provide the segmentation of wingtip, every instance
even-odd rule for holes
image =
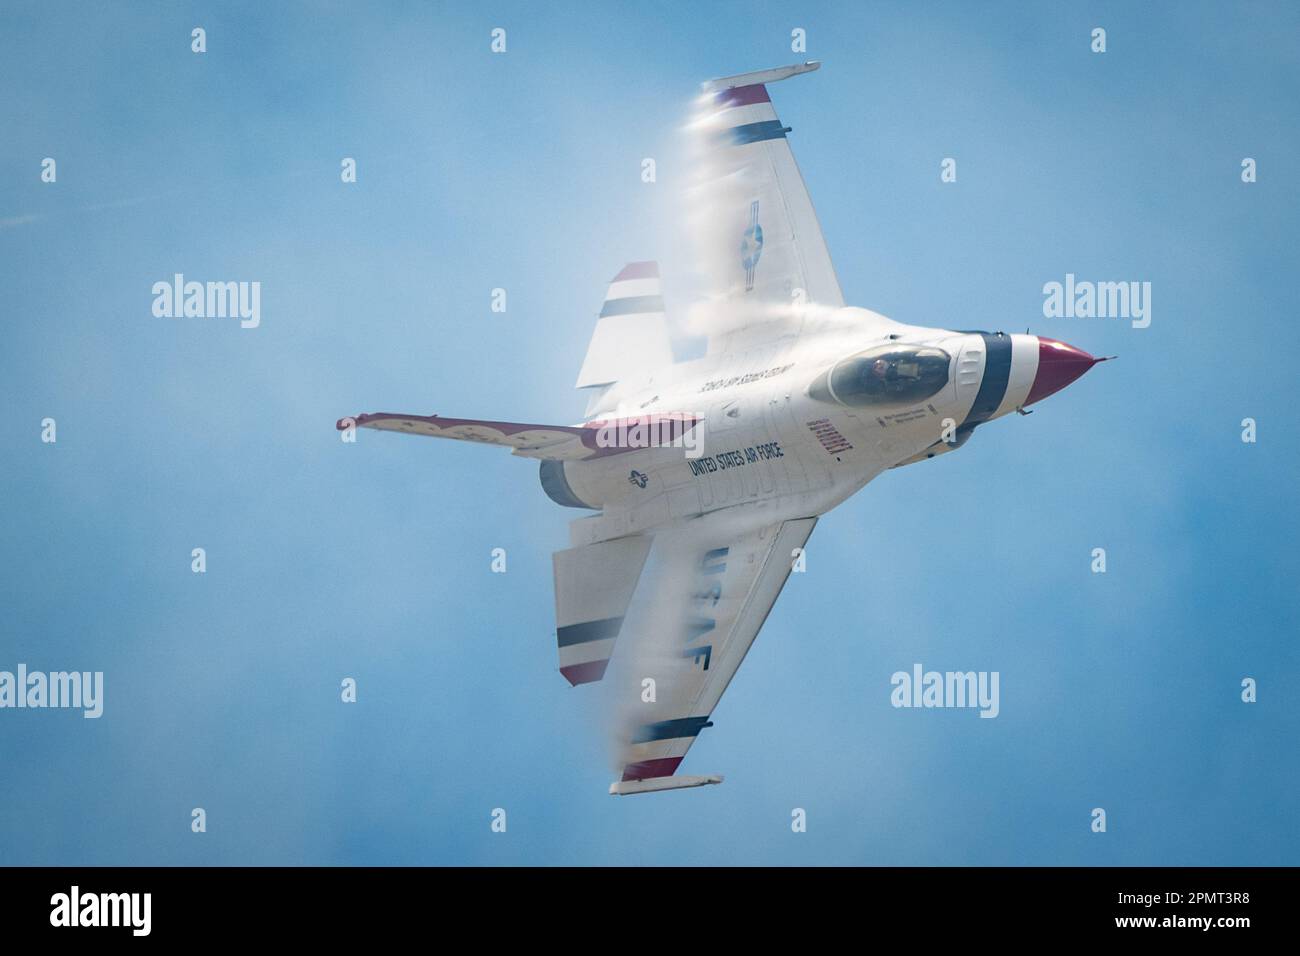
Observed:
[[[688,789],[721,784],[725,778],[718,774],[706,774],[708,775],[668,776],[618,781],[610,784],[609,795],[623,796],[680,789]]]
[[[711,79],[701,84],[702,93],[719,93],[731,88],[755,85],[764,85],[818,70],[822,63],[817,60],[809,60],[804,62],[770,69]]]

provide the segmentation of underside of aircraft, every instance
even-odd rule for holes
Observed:
[[[570,426],[374,412],[341,419],[339,429],[360,427],[503,446],[515,455],[539,460],[542,489],[557,504],[590,512],[571,522],[569,546],[553,555],[559,672],[573,685],[601,682],[609,689],[615,777],[609,792],[622,795],[719,783],[717,774],[678,775],[677,771],[734,676],[805,548],[819,518],[887,469],[915,463],[961,448],[978,426],[1031,405],[1066,387],[1100,360],[1077,348],[1035,335],[905,325],[865,309],[846,306],[819,222],[768,91],[771,84],[818,69],[810,62],[705,83],[688,128],[694,148],[689,230],[706,290],[689,310],[691,331],[707,335],[707,351],[698,359],[675,363],[659,267],[650,261],[628,263],[611,281],[575,386],[587,394],[586,420]]]

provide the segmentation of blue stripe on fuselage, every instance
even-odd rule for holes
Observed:
[[[1006,393],[1012,362],[1012,337],[1003,333],[978,332],[984,342],[986,354],[986,362],[979,390],[964,423],[973,426],[988,420],[1000,405]]]

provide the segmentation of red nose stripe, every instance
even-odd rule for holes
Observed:
[[[1053,394],[1075,381],[1094,365],[1098,360],[1088,353],[1068,344],[1039,336],[1039,364],[1034,382],[1024,404],[1029,405]]]

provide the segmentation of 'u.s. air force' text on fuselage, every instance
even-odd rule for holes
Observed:
[[[687,460],[693,475],[697,476],[714,473],[763,461],[776,459],[784,457],[784,452],[779,442],[769,442],[760,445],[748,447],[742,450],[734,450]]]

